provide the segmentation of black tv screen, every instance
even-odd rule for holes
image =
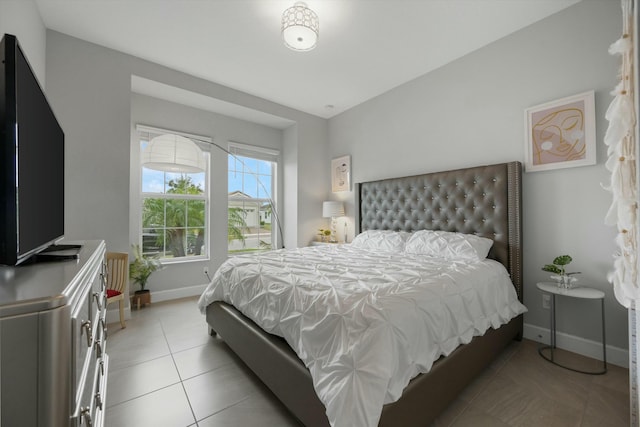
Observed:
[[[0,142],[2,146],[0,153],[0,197],[2,204],[0,219],[0,264],[16,265],[63,237],[64,233],[64,134],[15,36],[4,34],[0,48],[2,61],[0,72],[0,119],[1,127]]]

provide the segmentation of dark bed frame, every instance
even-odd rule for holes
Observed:
[[[522,302],[521,181],[522,165],[518,162],[506,163],[362,183],[358,185],[359,205],[359,223],[361,231],[376,229],[400,231],[413,231],[424,229],[455,231],[489,237],[495,241],[489,256],[504,264],[510,274],[519,298]],[[305,426],[329,426],[324,406],[315,393],[309,371],[283,339],[267,333],[233,307],[223,302],[214,302],[208,306],[206,316],[212,335],[217,333]],[[383,407],[379,426],[425,426],[432,422],[456,397],[467,385],[495,359],[512,340],[522,338],[523,320],[521,315],[496,330],[492,329],[457,349],[447,357],[441,357],[428,373],[418,375],[409,383],[400,399]]]

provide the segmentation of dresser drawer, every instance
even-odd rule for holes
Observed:
[[[72,384],[75,397],[74,402],[78,402],[82,393],[81,386],[86,380],[88,365],[94,342],[95,319],[91,314],[91,306],[92,302],[91,297],[90,288],[87,288],[82,297],[79,305],[72,313],[71,323],[72,331],[72,350],[73,357],[71,361],[72,365]]]
[[[100,387],[100,378],[106,376],[105,366],[106,354],[106,300],[104,266],[100,266],[80,300],[81,302],[72,317],[73,340],[75,358],[73,371],[75,375],[73,382],[75,398],[72,409],[72,426],[87,425],[96,426],[96,406],[101,412],[105,396],[97,391]],[[87,424],[90,419],[92,424]]]
[[[103,352],[102,357],[89,361],[89,374],[87,378],[86,384],[79,402],[76,419],[73,425],[84,426],[99,427],[103,425],[104,421],[104,412],[106,408],[107,379],[109,358],[107,354]]]
[[[108,355],[104,354],[96,367],[94,379],[94,384],[93,388],[94,392],[91,409],[93,409],[91,413],[94,427],[102,427],[104,424],[104,416],[106,408],[107,382],[107,377],[109,361]]]
[[[25,263],[19,266],[0,266],[0,274],[3,290],[0,307],[0,425],[5,426],[36,427],[68,427],[103,426],[108,358],[106,354],[104,258],[105,246],[103,241],[83,241],[77,259],[52,262]],[[88,408],[82,416],[82,408]]]

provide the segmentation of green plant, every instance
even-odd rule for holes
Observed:
[[[133,262],[130,263],[129,270],[129,276],[134,282],[140,286],[140,290],[144,290],[147,282],[152,273],[162,268],[162,265],[159,260],[154,257],[148,257],[143,255],[139,245],[132,245],[135,258]]]
[[[239,207],[228,207],[228,242],[235,240],[241,241],[244,248],[245,240],[245,235],[244,231],[248,229],[246,221],[247,212],[243,209]]]
[[[156,198],[149,197],[144,199],[142,217],[144,229],[161,229],[157,234],[156,244],[161,248],[165,247],[175,257],[185,257],[188,252],[188,242],[187,233],[196,237],[193,246],[194,255],[200,255],[201,248],[204,242],[205,204],[203,200],[191,200]],[[192,176],[182,175],[178,178],[169,180],[167,194],[196,195],[204,194],[199,184],[192,183]]]
[[[556,257],[551,264],[546,264],[541,270],[549,272],[556,274],[564,276],[568,276],[581,273],[579,272],[575,272],[567,273],[564,267],[572,262],[572,257],[569,255],[562,255]]]

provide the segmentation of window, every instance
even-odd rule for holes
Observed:
[[[228,252],[232,254],[270,250],[278,247],[277,239],[279,231],[278,217],[275,201],[276,176],[278,152],[261,148],[232,143],[229,148],[228,163]]]
[[[149,169],[141,165],[141,234],[140,238],[143,255],[157,255],[164,261],[174,261],[205,258],[208,254],[208,221],[209,203],[208,174],[210,161],[208,152],[203,151],[207,166],[205,172],[193,173],[166,172]],[[158,130],[147,130],[139,125],[140,139],[140,152],[142,152],[152,138],[165,132]],[[183,135],[195,141],[191,135]]]

